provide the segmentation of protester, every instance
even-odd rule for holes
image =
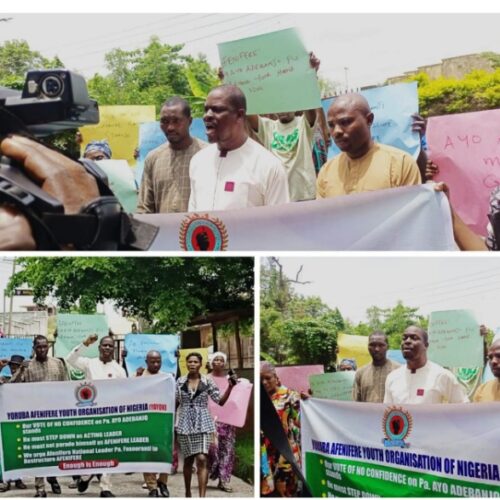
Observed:
[[[387,375],[401,365],[387,358],[387,351],[388,347],[386,335],[380,331],[374,331],[368,338],[368,350],[373,362],[362,367],[356,372],[353,390],[353,400],[361,402],[381,403],[384,401],[385,385]]]
[[[418,326],[410,326],[403,332],[401,347],[403,356],[406,360],[406,364],[389,373],[386,380],[385,388],[384,403],[389,404],[408,404],[462,403],[469,402],[464,389],[450,371],[427,359],[428,337],[427,332]]]
[[[275,367],[267,362],[261,362],[260,371],[261,381],[277,412],[290,445],[290,448],[299,467],[301,463],[300,438],[300,395],[295,391],[289,389],[281,384],[276,373]],[[272,445],[267,437],[262,436],[261,461],[261,496],[271,496],[294,497],[299,495],[299,483],[290,463],[286,461]]]
[[[49,345],[45,336],[38,335],[34,337],[33,347],[34,351],[34,357],[27,363],[22,365],[13,375],[10,381],[12,383],[27,383],[38,382],[65,381],[69,379],[67,370],[63,360],[48,356]],[[36,492],[35,497],[47,497],[44,481],[44,477],[35,477],[35,484]],[[46,477],[51,487],[52,492],[56,494],[61,494],[61,487],[55,477]]]
[[[125,370],[113,359],[115,346],[114,341],[111,337],[105,336],[100,339],[99,346],[99,357],[94,359],[82,356],[88,349],[93,344],[99,339],[95,333],[87,337],[83,342],[71,350],[66,359],[67,363],[85,372],[85,378],[89,380],[105,380],[117,378],[126,378]],[[99,480],[101,490],[100,497],[111,497],[115,496],[111,491],[111,479],[109,474],[102,474]],[[78,491],[82,493],[86,491],[93,476],[82,476],[77,482]]]
[[[85,148],[83,157],[90,160],[95,161],[108,160],[112,158],[112,152],[108,141],[104,139],[100,141],[93,141],[89,142]]]
[[[162,497],[169,497],[170,495],[167,485],[168,481],[168,473],[160,473],[157,478],[157,473],[143,473],[144,478],[149,492],[148,496],[155,497],[159,496],[158,489]],[[146,370],[142,367],[138,368],[135,376],[151,376],[159,374],[166,374],[166,372],[161,371],[162,361],[161,355],[158,351],[150,350],[147,354],[145,359],[146,363]]]
[[[160,128],[167,138],[168,142],[149,152],[145,159],[144,168],[139,194],[137,213],[156,213],[187,212],[190,193],[189,165],[192,157],[207,145],[204,141],[191,136],[189,129],[192,122],[191,110],[188,102],[180,97],[172,97],[163,104],[160,113]]]
[[[189,211],[212,210],[225,210],[285,203],[289,202],[288,186],[285,169],[278,158],[248,136],[246,128],[246,97],[238,87],[231,85],[222,85],[212,90],[208,95],[205,104],[204,122],[210,146],[199,151],[192,159],[190,165],[190,173],[191,193],[189,203]]]
[[[274,153],[282,162],[287,173],[290,197],[290,201],[315,200],[316,192],[316,175],[313,156],[314,131],[316,126],[318,113],[322,113],[322,108],[302,111],[299,115],[293,112],[277,113],[277,119],[271,119],[256,115],[249,115],[248,120],[264,147]],[[317,73],[321,61],[311,52],[309,56],[310,67]]]
[[[210,446],[208,460],[209,478],[213,480],[218,480],[218,488],[225,492],[233,492],[230,483],[231,477],[235,461],[235,450],[236,428],[232,425],[216,421],[215,443]],[[209,361],[212,371],[208,376],[209,378],[216,377],[225,377],[226,375],[224,368],[227,360],[226,354],[218,351],[211,355]]]
[[[351,358],[346,358],[342,359],[339,365],[339,371],[356,371],[357,367],[356,360]]]
[[[473,397],[473,402],[487,402],[500,401],[500,339],[493,342],[488,351],[489,366],[495,378],[479,386]]]
[[[183,469],[186,497],[191,497],[191,482],[193,470],[193,464],[196,463],[199,491],[199,497],[205,497],[208,480],[208,455],[210,443],[216,428],[208,409],[208,398],[222,406],[227,400],[236,382],[235,375],[231,376],[227,391],[221,396],[219,390],[213,381],[200,373],[202,362],[202,355],[196,352],[192,352],[186,356],[188,374],[178,378],[176,386],[176,401],[178,405],[178,413],[177,422],[175,426],[179,445],[184,458],[184,465]]]
[[[337,146],[342,152],[326,163],[320,171],[317,181],[317,199],[326,198],[349,194],[404,186],[421,184],[421,179],[419,169],[414,159],[408,154],[396,148],[374,142],[371,136],[371,127],[373,123],[374,116],[366,99],[359,94],[346,94],[336,98],[328,110],[327,121],[332,138]]]

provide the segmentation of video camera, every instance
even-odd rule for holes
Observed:
[[[38,248],[43,250],[58,249],[69,246],[81,250],[146,250],[152,243],[158,231],[157,227],[138,221],[127,215],[109,187],[107,176],[97,164],[85,159],[79,161],[96,180],[101,196],[82,209],[81,213],[74,215],[65,215],[62,203],[45,192],[26,175],[22,166],[16,165],[8,158],[0,157],[0,203],[12,204],[30,220]],[[99,111],[97,102],[89,98],[86,83],[82,76],[64,69],[28,71],[22,92],[0,87],[0,135],[19,134],[40,137],[99,122]]]

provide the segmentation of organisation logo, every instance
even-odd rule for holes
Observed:
[[[211,217],[209,214],[201,215],[195,213],[185,217],[180,226],[179,240],[180,246],[183,250],[194,251],[222,251],[226,250],[228,242],[228,237],[226,228],[223,222],[219,219],[215,217]]]
[[[386,438],[382,440],[384,447],[397,447],[406,448],[410,446],[410,443],[406,443],[405,440],[411,432],[413,424],[413,420],[411,414],[406,410],[401,407],[390,406],[392,407],[387,408],[384,414],[382,423],[383,431]]]
[[[76,406],[81,407],[93,406],[95,404],[94,401],[97,396],[97,389],[91,382],[85,382],[76,387],[75,392],[75,396],[77,400]]]

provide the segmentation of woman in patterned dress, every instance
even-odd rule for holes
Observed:
[[[274,366],[267,362],[262,362],[260,374],[262,385],[270,398],[277,412],[293,453],[295,459],[300,468],[301,461],[300,438],[300,394],[282,385],[276,373]],[[294,497],[298,496],[299,483],[290,463],[276,450],[265,436],[261,435],[261,496],[271,496]]]
[[[176,428],[179,446],[184,457],[184,464],[183,469],[186,497],[191,497],[191,484],[193,464],[196,463],[200,497],[205,497],[208,480],[208,453],[213,434],[215,430],[215,425],[208,409],[208,397],[221,406],[227,401],[236,380],[232,377],[225,393],[221,396],[218,388],[211,379],[200,373],[202,362],[202,355],[194,351],[186,356],[188,374],[179,378],[176,385],[176,400],[178,407],[178,417]]]
[[[209,452],[209,475],[212,480],[219,479],[218,488],[226,492],[232,492],[232,488],[229,485],[234,465],[235,457],[235,446],[236,428],[232,425],[220,422],[216,422],[216,442],[211,445]],[[226,354],[221,352],[216,352],[211,356],[210,363],[212,371],[209,377],[225,377],[225,366],[227,358]]]

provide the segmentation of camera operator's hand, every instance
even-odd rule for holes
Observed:
[[[0,152],[20,163],[24,166],[27,174],[49,194],[57,199],[64,205],[65,214],[77,214],[82,206],[99,196],[99,191],[95,180],[81,165],[57,152],[21,136],[12,136],[0,141]]]
[[[15,209],[7,206],[1,207],[0,205],[0,250],[36,250],[36,243],[33,237],[30,225],[27,218]]]

